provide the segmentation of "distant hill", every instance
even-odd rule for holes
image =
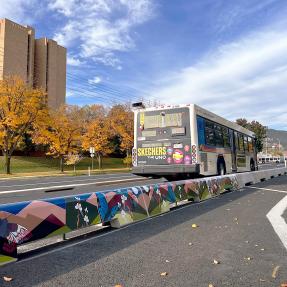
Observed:
[[[267,137],[274,140],[272,140],[272,141],[277,143],[278,142],[277,138],[278,139],[280,140],[280,144],[283,146],[284,150],[287,150],[287,131],[280,130],[268,129],[267,133]]]

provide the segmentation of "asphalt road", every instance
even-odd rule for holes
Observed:
[[[39,199],[73,195],[99,191],[110,190],[116,188],[120,188],[138,185],[148,183],[156,183],[164,181],[166,179],[156,179],[154,180],[134,175],[130,173],[115,173],[113,174],[104,174],[88,176],[75,176],[41,177],[35,178],[31,177],[8,179],[0,179],[0,203],[4,204],[9,203]],[[261,169],[269,169],[284,166],[281,164],[265,164],[258,167]]]
[[[143,286],[170,287],[208,286],[212,283],[214,287],[225,286],[279,286],[283,283],[287,283],[287,251],[278,237],[266,216],[273,207],[287,196],[287,176],[282,176],[265,182],[197,204],[191,204],[146,221],[130,225],[121,229],[105,231],[44,249],[38,252],[27,253],[16,263],[0,268],[0,286],[79,286],[112,287],[118,284],[125,287],[139,287]],[[13,281],[8,283],[2,280],[3,276],[13,277]],[[192,228],[193,223],[197,224],[198,228]],[[167,276],[160,276],[163,272],[167,272]],[[215,259],[220,264],[213,264]],[[287,221],[286,211],[284,215]]]
[[[52,198],[56,197],[81,194],[91,192],[109,190],[117,188],[125,187],[143,184],[143,182],[148,183],[159,182],[159,179],[148,179],[128,173],[117,174],[107,174],[88,176],[80,176],[74,177],[70,176],[58,177],[28,178],[8,180],[0,180],[0,202],[4,204],[9,203],[46,198]]]

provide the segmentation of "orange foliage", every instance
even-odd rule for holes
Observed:
[[[110,121],[111,126],[114,132],[114,133],[118,134],[121,140],[121,142],[120,146],[122,150],[130,151],[132,149],[134,141],[133,140],[133,132],[134,126],[133,117],[133,113],[130,108],[129,105],[116,105],[111,108],[111,109],[108,116]]]
[[[5,162],[6,172],[10,174],[10,163],[11,157],[14,151],[21,143],[24,133],[28,132],[39,120],[47,112],[45,107],[46,95],[42,89],[35,89],[26,84],[21,78],[13,76],[0,80],[0,147],[5,157]]]
[[[37,124],[35,131],[33,135],[33,141],[37,144],[48,145],[48,150],[47,155],[51,155],[54,157],[59,157],[61,160],[61,169],[63,172],[63,158],[70,154],[75,154],[79,151],[81,144],[81,138],[83,129],[81,117],[81,110],[78,106],[73,106],[65,105],[54,111],[50,111],[49,116],[47,117]]]

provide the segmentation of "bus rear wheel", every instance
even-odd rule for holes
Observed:
[[[218,165],[218,175],[225,175],[226,173],[225,163],[223,162],[219,162]]]

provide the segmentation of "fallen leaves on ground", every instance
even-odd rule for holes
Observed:
[[[165,260],[166,264],[167,263],[171,262],[169,260]]]
[[[5,276],[3,277],[4,281],[9,282],[13,280],[13,279],[14,278]]]
[[[251,257],[246,257],[243,259],[250,261],[254,258]]]
[[[277,276],[280,266],[278,265],[274,267],[272,274],[272,278],[274,278],[274,280]]]
[[[159,275],[163,276],[167,276],[169,274],[167,272],[163,272]]]
[[[286,283],[283,283],[279,286],[282,287],[287,287],[287,281]]]
[[[190,246],[194,245],[190,242],[187,244]]]
[[[216,264],[220,264],[220,261],[219,261],[215,259],[213,260],[213,264],[218,265]]]
[[[197,228],[199,226],[196,224],[192,224],[192,228]]]
[[[209,284],[208,287],[216,287],[212,284]]]

